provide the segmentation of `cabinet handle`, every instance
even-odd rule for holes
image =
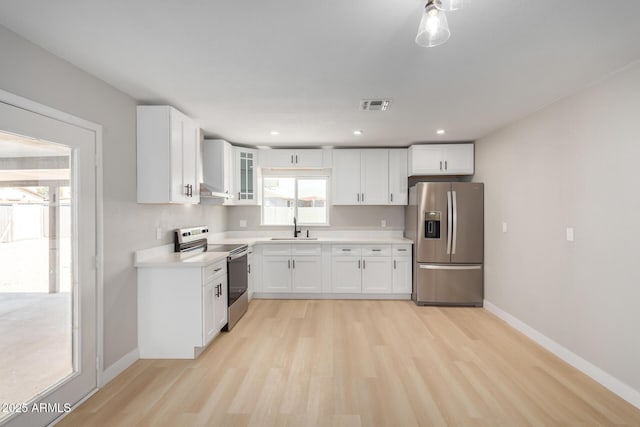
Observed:
[[[390,201],[393,202],[393,193],[390,193]]]
[[[248,274],[251,274],[251,264],[248,264]]]
[[[295,163],[298,164],[298,156],[296,153],[295,158]]]
[[[342,251],[351,251],[351,249],[349,248],[343,248]]]
[[[443,168],[442,161],[438,162],[440,163],[440,169],[442,172]]]
[[[448,170],[448,165],[446,159],[445,162],[445,170]]]
[[[295,156],[291,155],[291,164],[295,163],[294,162],[294,157]]]
[[[184,186],[185,188],[185,196],[188,197],[189,197],[189,186],[188,184]]]
[[[360,193],[357,193],[357,201],[360,202]]]
[[[295,259],[293,259],[292,262],[292,268],[295,269]]]
[[[394,265],[394,269],[398,268],[397,267],[397,264],[395,259],[393,265]]]
[[[291,260],[288,260],[288,269],[291,269]]]
[[[366,264],[365,260],[362,260],[362,269],[365,269],[366,268]]]
[[[358,269],[362,268],[361,267],[361,262],[362,261],[358,260]]]
[[[381,249],[372,249],[373,252],[381,252]]]
[[[215,269],[214,272],[217,272],[222,270],[222,267]]]
[[[366,194],[362,193],[362,196],[361,199],[363,203],[365,200],[365,195]]]

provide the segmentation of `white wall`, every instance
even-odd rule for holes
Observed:
[[[137,347],[136,272],[133,266],[133,251],[172,242],[172,237],[168,230],[159,241],[154,237],[157,224],[167,230],[180,226],[207,224],[212,231],[224,231],[226,220],[224,208],[211,206],[184,206],[138,205],[136,201],[136,133],[135,100],[101,81],[0,26],[0,49],[2,64],[0,68],[0,88],[13,93],[104,126],[103,154],[104,174],[104,292],[105,329],[104,333],[105,367],[109,366]]]
[[[486,299],[497,306],[636,390],[640,390],[640,194],[638,170],[640,163],[640,64],[636,63],[576,95],[558,102],[476,143],[476,181],[485,183],[486,282]],[[569,226],[575,227],[575,243],[566,242],[564,229]],[[501,233],[502,221],[508,222],[508,234]]]

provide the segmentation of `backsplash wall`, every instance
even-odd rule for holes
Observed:
[[[405,206],[331,206],[329,215],[330,226],[302,227],[303,229],[340,230],[403,230]],[[264,226],[260,225],[261,211],[260,206],[228,206],[226,229],[232,231],[261,230],[281,230],[291,228],[291,226]],[[240,220],[246,220],[248,226],[240,227]],[[386,227],[381,226],[381,220],[386,220]]]

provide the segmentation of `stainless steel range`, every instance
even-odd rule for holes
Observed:
[[[209,245],[207,244],[208,227],[204,226],[197,227],[185,228],[175,230],[175,252],[203,252],[207,251],[218,252],[228,252],[227,263],[228,302],[228,320],[227,325],[223,330],[227,331],[231,330],[242,316],[246,313],[248,306],[248,265],[247,256],[249,247],[245,244]]]
[[[230,252],[227,258],[228,292],[228,323],[224,330],[228,331],[232,329],[238,321],[246,312],[248,308],[248,246],[243,244],[238,244],[234,245],[209,245],[208,250],[218,252]]]

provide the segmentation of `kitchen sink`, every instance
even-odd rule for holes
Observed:
[[[269,240],[280,241],[292,241],[311,240],[318,240],[318,238],[316,237],[295,237],[297,238],[291,237],[273,237]]]

